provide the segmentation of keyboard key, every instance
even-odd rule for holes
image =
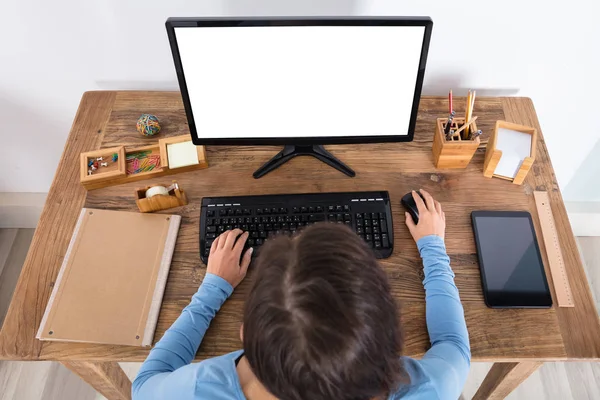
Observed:
[[[374,234],[376,234],[380,233],[380,231],[378,227],[374,226],[372,229]]]
[[[371,226],[372,222],[370,219],[365,219],[364,221],[364,225],[367,226]]]
[[[375,234],[374,232],[373,237],[373,238],[376,242],[377,241],[381,240],[381,236],[379,234]]]
[[[297,207],[293,207],[292,212],[295,213],[295,214],[300,212],[300,209]]]
[[[233,224],[233,229],[241,229],[241,225],[237,224],[235,224],[234,226]]]
[[[356,225],[358,226],[362,226],[360,227],[364,226],[364,220],[362,219],[356,219]]]
[[[274,225],[273,223],[273,228],[274,230],[278,230],[281,229],[281,224],[279,223],[275,223]]]
[[[224,232],[225,231],[225,227],[222,225],[220,225],[217,229],[217,231],[219,234]]]
[[[340,205],[336,206],[336,212],[340,212],[344,210],[343,209],[342,206],[338,206]]]
[[[279,213],[282,214],[287,214],[288,210],[287,212],[287,208],[279,208]]]
[[[309,216],[309,220],[312,222],[316,222],[325,221],[325,215],[323,214],[315,214]]]
[[[249,230],[252,231],[258,230],[257,229],[257,228],[256,224],[250,224],[249,226]]]
[[[259,235],[258,231],[253,231],[252,233],[251,231],[250,237],[255,239],[259,237]]]
[[[258,217],[253,217],[252,219],[252,223],[256,224],[260,222],[260,218]]]
[[[280,223],[285,222],[285,218],[284,216],[281,216],[277,217],[277,223],[278,221]]]
[[[363,219],[363,214],[361,213],[356,213],[356,219]]]
[[[244,209],[243,210],[243,214],[248,216],[251,215],[251,210],[246,208]]]
[[[259,233],[259,237],[263,239],[267,237],[267,233],[264,231],[260,231]]]
[[[289,225],[289,229],[292,230],[296,230],[297,228],[297,224],[295,223],[290,223]]]
[[[227,215],[229,216],[233,216],[234,214],[234,213],[233,209],[228,209],[227,211]]]
[[[367,226],[363,229],[365,229],[365,233],[369,234],[373,233],[372,230],[373,229],[369,226]]]
[[[301,209],[300,207],[301,213],[304,213],[308,212],[308,208],[306,207],[301,207]]]
[[[250,238],[249,238],[246,243],[246,245],[250,247],[254,246],[255,242],[254,239]]]
[[[226,209],[223,209],[219,210],[219,215],[221,216],[225,216],[227,215],[227,211]]]
[[[285,216],[285,222],[290,223],[288,222],[292,222],[292,217],[290,216]]]
[[[233,226],[231,225],[227,225],[226,227],[225,225],[225,230],[232,230],[233,228]]]
[[[278,212],[278,208],[275,208],[275,207],[271,209],[271,213],[273,214],[277,214]]]
[[[348,226],[352,227],[352,222],[350,221],[344,221],[344,223]]]
[[[259,208],[256,210],[256,214],[258,215],[262,215],[262,210],[263,209]]]
[[[215,214],[214,210],[208,210],[207,212],[207,216],[210,217],[214,217],[215,215]]]
[[[324,212],[324,208],[321,206],[317,206],[316,208],[316,212],[319,213],[320,213]]]
[[[339,221],[343,221],[343,214],[339,213],[341,214],[336,214],[336,220]]]
[[[208,226],[207,228],[207,232],[216,232],[217,228],[214,226]]]
[[[350,209],[348,205],[344,205],[343,208],[343,209],[345,212],[349,212],[350,210]]]
[[[351,219],[352,219],[350,214],[349,213],[345,213],[347,214],[344,214],[344,220],[347,221],[351,221]]]
[[[327,218],[329,222],[330,221],[335,221],[336,219],[336,218],[335,214],[328,214]]]
[[[281,228],[282,230],[286,230],[286,231],[290,229],[290,224],[286,223],[282,223],[284,224],[281,224]]]
[[[277,222],[277,217],[273,216],[272,215],[269,219],[270,224],[271,223],[273,223]]]
[[[375,249],[381,249],[382,246],[380,241],[375,241],[374,244]]]
[[[264,208],[263,210],[263,214],[269,214],[270,212],[270,208]]]
[[[315,212],[315,208],[311,206],[312,207],[308,207],[308,211],[311,215],[312,214]]]
[[[380,228],[382,233],[386,233],[388,231],[387,228],[387,224],[385,219],[380,219]]]
[[[243,213],[241,209],[235,209],[234,211],[234,215],[239,216],[243,214]]]
[[[258,246],[262,245],[264,242],[263,240],[259,238],[260,239],[256,239],[255,242],[255,244]]]
[[[235,222],[235,223],[239,224],[243,224],[244,222],[244,218],[240,217],[236,219]]]
[[[205,237],[207,238],[205,239],[212,239],[216,238],[216,233],[207,233]]]
[[[301,218],[301,222],[308,222],[309,220],[309,215],[302,215]]]
[[[328,208],[328,212],[333,212],[335,211],[335,207],[333,205],[329,205]]]
[[[389,242],[388,235],[384,233],[384,234],[381,235],[381,240],[383,249],[384,248],[388,248],[389,246]]]
[[[245,224],[243,224],[242,226],[241,224],[241,229],[244,231],[249,231],[249,225]]]
[[[265,224],[265,230],[269,231],[273,229],[273,225],[269,223],[270,224]]]

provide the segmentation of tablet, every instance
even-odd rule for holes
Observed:
[[[552,301],[530,213],[517,211],[475,211],[471,213],[485,301],[489,308],[546,308],[551,307]]]

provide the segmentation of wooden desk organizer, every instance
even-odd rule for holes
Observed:
[[[168,186],[159,184],[137,189],[135,192],[135,200],[140,212],[144,213],[162,210],[180,206],[188,205],[188,201],[185,191],[178,186],[176,181],[171,181],[176,187],[168,192],[168,195],[160,195],[162,194],[155,195],[149,198],[146,198],[146,191],[152,187],[161,186],[166,187]]]
[[[202,169],[208,167],[204,146],[197,146],[198,164],[175,168],[169,168],[168,156],[166,148],[169,144],[191,141],[190,135],[179,136],[160,139],[156,144],[134,148],[127,148],[120,146],[81,153],[80,164],[80,181],[85,190],[91,190],[151,178]],[[157,167],[147,171],[132,172],[127,170],[127,157],[141,152],[147,152],[148,156],[160,157],[160,161]],[[90,176],[88,162],[96,160],[101,156],[103,160],[109,165],[96,169]],[[116,161],[112,161],[115,153],[118,157]]]
[[[436,168],[466,168],[480,144],[480,140],[478,136],[473,140],[462,140],[458,134],[453,140],[447,140],[444,131],[448,118],[438,118],[436,124],[436,130],[434,136],[433,145],[432,149],[434,158],[434,163]],[[454,118],[451,126],[454,131],[458,130],[465,122],[465,118]],[[477,127],[474,121],[469,128],[473,132],[477,132]]]
[[[522,184],[535,159],[537,139],[537,129],[504,121],[497,121],[493,132],[488,141],[485,157],[483,173],[485,177],[496,177],[511,181],[515,184]],[[514,178],[495,174],[496,168],[502,156],[502,151],[496,148],[498,132],[499,128],[503,128],[531,135],[531,141],[530,156],[524,158],[517,173]]]

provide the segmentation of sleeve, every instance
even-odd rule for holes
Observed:
[[[160,392],[161,383],[173,372],[179,368],[191,363],[210,324],[216,313],[233,291],[233,287],[221,277],[207,273],[201,285],[192,298],[191,302],[150,352],[149,356],[142,365],[140,370],[132,385],[132,394],[134,399],[151,399],[156,398],[156,394]]]
[[[471,358],[469,338],[464,316],[464,312],[454,280],[454,274],[450,267],[450,261],[442,238],[434,235],[430,235],[420,239],[417,244],[423,261],[425,277],[423,282],[426,294],[426,321],[432,347],[426,353],[421,361],[421,366],[429,372],[439,397],[456,399],[460,396],[469,371]]]

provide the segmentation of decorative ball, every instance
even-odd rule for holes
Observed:
[[[138,120],[136,125],[138,132],[145,136],[153,136],[159,133],[161,128],[158,118],[154,115],[148,114],[142,114]]]

